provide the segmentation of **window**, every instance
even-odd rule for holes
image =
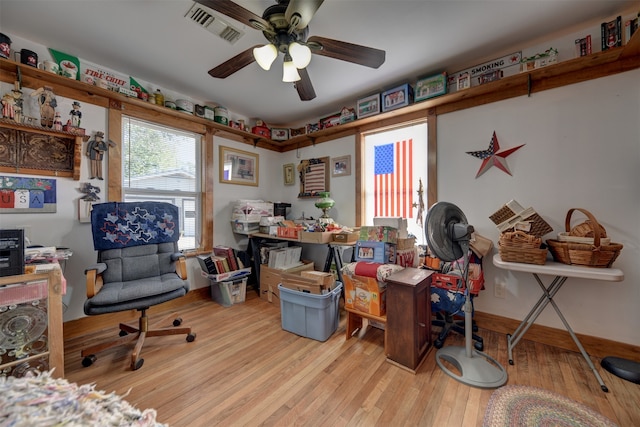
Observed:
[[[373,217],[400,217],[407,218],[408,232],[416,236],[416,243],[424,244],[424,235],[423,224],[426,213],[426,202],[428,146],[427,123],[423,122],[380,132],[365,134],[362,154],[364,179],[364,206],[363,225],[373,225]],[[418,193],[422,181],[422,196]]]
[[[144,200],[170,202],[180,208],[180,223],[181,233],[178,245],[180,250],[194,249],[198,247],[202,228],[199,216],[201,203],[200,196],[201,186],[200,149],[201,135],[167,127],[129,117],[122,117],[123,144],[122,151],[124,201],[139,201]]]

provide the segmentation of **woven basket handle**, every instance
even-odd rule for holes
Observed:
[[[600,245],[600,238],[601,230],[600,225],[594,216],[590,212],[585,209],[579,208],[571,208],[567,213],[565,224],[565,228],[567,232],[570,232],[570,225],[572,213],[577,210],[581,212],[586,215],[593,225],[594,235],[594,246],[599,249]]]
[[[530,235],[520,230],[517,230],[512,233],[512,241],[517,242],[530,242],[532,241],[532,237],[535,238],[535,236]]]

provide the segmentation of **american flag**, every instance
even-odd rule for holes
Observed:
[[[309,164],[305,173],[304,192],[309,193],[320,192],[325,191],[325,163]]]
[[[413,218],[412,210],[413,204],[413,166],[412,162],[413,150],[413,139],[408,139],[389,144],[375,146],[374,159],[374,216],[390,216],[408,218]]]

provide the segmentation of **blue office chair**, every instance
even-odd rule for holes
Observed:
[[[186,295],[189,289],[184,255],[179,252],[177,245],[179,237],[179,209],[172,204],[160,202],[141,202],[123,203],[112,202],[93,205],[91,219],[94,247],[98,252],[98,262],[85,270],[87,282],[87,299],[84,306],[85,315],[97,315],[138,309],[140,313],[138,328],[120,322],[120,338],[88,347],[81,352],[83,367],[91,366],[96,360],[96,353],[120,345],[136,341],[131,358],[131,370],[138,370],[145,360],[139,356],[146,337],[185,334],[188,342],[194,341],[196,336],[189,327],[179,327],[183,321],[179,317],[173,320],[173,327],[150,329],[146,311],[151,307]]]

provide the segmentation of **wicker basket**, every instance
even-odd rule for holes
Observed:
[[[564,264],[588,266],[593,267],[606,268],[610,267],[618,256],[623,246],[624,245],[615,243],[602,244],[601,239],[601,231],[603,229],[592,214],[585,209],[577,208],[573,208],[568,211],[565,222],[565,228],[569,233],[572,213],[577,210],[586,215],[594,226],[594,240],[592,244],[562,241],[552,239],[546,240],[555,260]]]
[[[507,232],[501,234],[498,244],[499,253],[502,260],[508,262],[513,262],[542,265],[546,263],[547,253],[546,245],[542,245],[541,238],[519,231]]]

